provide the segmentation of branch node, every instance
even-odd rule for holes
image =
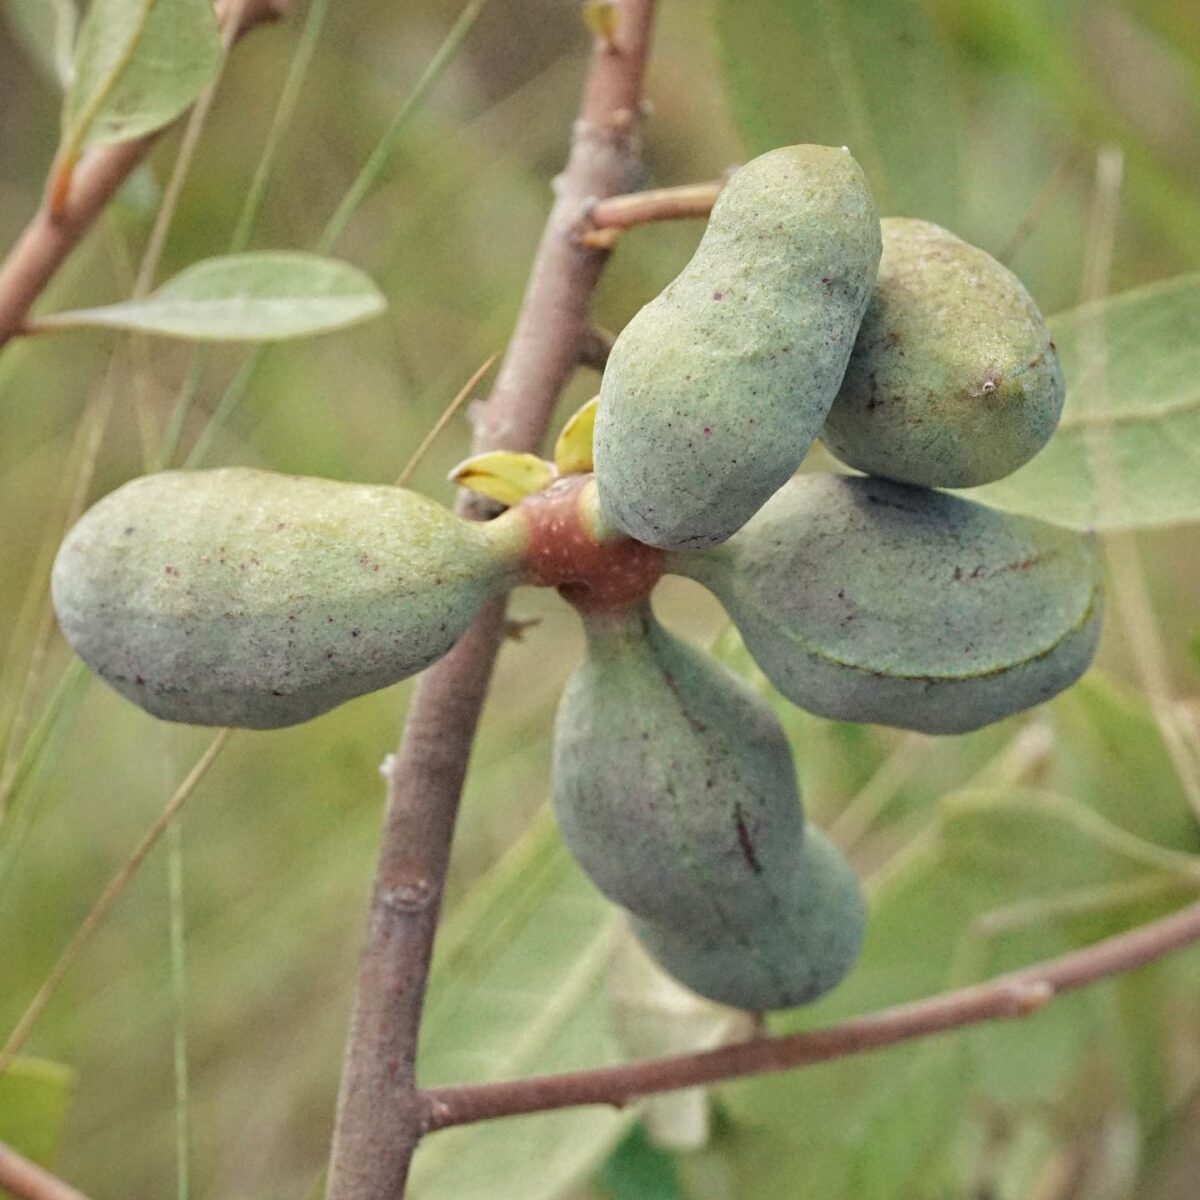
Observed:
[[[579,351],[579,364],[601,373],[605,368],[608,358],[616,339],[613,333],[601,327],[593,325],[586,329],[581,339]]]
[[[1056,990],[1052,984],[1045,980],[1015,982],[1010,989],[1010,994],[1015,1006],[1015,1016],[1021,1018],[1034,1014],[1047,1006],[1055,998]]]
[[[609,251],[613,249],[619,240],[621,233],[620,228],[611,227],[602,229],[583,229],[575,234],[575,241],[585,249],[599,251]]]
[[[420,878],[413,881],[397,885],[383,890],[381,894],[381,902],[387,909],[407,915],[425,911],[437,896],[437,888],[427,879]]]

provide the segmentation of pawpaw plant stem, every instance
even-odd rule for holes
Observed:
[[[403,1195],[411,1158],[425,1127],[425,1102],[415,1083],[415,1059],[419,1022],[451,841],[466,765],[491,671],[504,631],[504,602],[491,602],[452,652],[424,674],[415,689],[403,740],[387,771],[388,793],[381,845],[344,1064],[327,1186],[327,1200],[395,1200]],[[495,450],[537,451],[561,391],[593,343],[589,301],[607,258],[606,250],[587,247],[580,238],[591,203],[629,190],[637,163],[644,73],[654,15],[654,0],[621,0],[615,37],[595,43],[565,170],[555,182],[555,199],[535,257],[517,322],[494,388],[475,416],[474,454]],[[462,498],[458,511],[480,519],[491,515],[485,502]]]
[[[23,331],[29,311],[57,270],[80,242],[129,175],[171,126],[131,140],[102,146],[85,155],[56,189],[53,177],[47,184],[47,197],[0,266],[0,348]],[[217,0],[217,16],[226,37],[229,22],[238,22],[231,38],[234,42],[256,27],[279,18],[287,11],[291,0]],[[49,192],[63,191],[52,205]]]

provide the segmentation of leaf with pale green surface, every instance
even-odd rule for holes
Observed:
[[[1055,700],[1050,710],[1055,736],[1055,751],[1049,763],[1048,784],[1060,792],[1085,798],[1089,808],[1142,839],[1177,850],[1200,853],[1200,827],[1174,770],[1160,729],[1144,696],[1095,670]]]
[[[47,1166],[56,1154],[74,1079],[73,1072],[65,1066],[42,1059],[19,1057],[0,1078],[0,1140],[31,1160]]]
[[[859,0],[717,0],[717,14],[722,60],[733,109],[751,152],[762,153],[780,145],[799,142],[847,145],[865,170],[881,212],[907,214],[953,224],[958,207],[957,190],[961,134],[956,80],[920,4],[905,0],[885,4]]]
[[[478,885],[447,921],[432,974],[419,1055],[422,1086],[492,1080],[616,1063],[622,1057],[611,1035],[606,979],[612,944],[613,910],[571,862],[549,817],[544,814],[497,868]],[[411,1190],[414,1200],[550,1200],[586,1177],[624,1136],[635,1114],[590,1107],[467,1126],[439,1132],[422,1144],[414,1161]]]
[[[1200,520],[1200,274],[1190,274],[1123,293],[1094,305],[1083,306],[1053,318],[1049,323],[1069,385],[1062,421],[1045,449],[1012,476],[964,493],[997,506],[1075,527],[1115,531],[1180,525]],[[1096,350],[1101,351],[1104,371],[1097,370]]]
[[[194,264],[144,298],[96,308],[63,312],[38,319],[35,328],[48,330],[87,327],[112,328],[194,340],[257,342],[303,337],[343,328],[377,316],[387,305],[376,285],[361,271],[347,263],[302,252],[264,251],[223,256]]]
[[[79,32],[72,81],[64,101],[60,152],[67,161],[73,161],[83,150],[96,145],[125,141],[160,128],[182,113],[217,76],[221,56],[219,35],[211,0],[92,0]]]

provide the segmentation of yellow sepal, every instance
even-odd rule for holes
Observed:
[[[507,451],[493,451],[468,458],[453,469],[448,476],[452,482],[502,504],[510,506],[548,486],[556,476],[551,464],[533,454]]]
[[[586,403],[572,416],[563,429],[556,443],[554,453],[554,463],[560,475],[585,473],[593,470],[593,432],[599,397],[596,396]]]

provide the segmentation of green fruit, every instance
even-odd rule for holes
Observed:
[[[69,531],[53,567],[52,590],[61,630],[83,659],[111,686],[159,718],[195,724],[268,728],[304,721],[358,695],[390,685],[420,670],[445,653],[465,630],[487,597],[515,580],[521,533],[509,522],[473,526],[426,499],[400,488],[351,484],[243,469],[167,472],[133,480],[99,502]]]
[[[861,936],[862,914],[853,877],[843,863],[837,887],[831,886],[831,849],[805,829],[790,751],[777,719],[763,700],[723,667],[669,635],[645,608],[587,619],[588,656],[565,690],[556,724],[553,801],[565,841],[586,872],[608,897],[632,912],[648,949],[689,986],[710,997],[754,1009],[800,1004],[835,984],[852,962]],[[715,966],[708,975],[699,963],[747,963],[743,982]],[[676,962],[689,964],[686,974],[676,970]]]
[[[842,856],[818,828],[808,827],[800,860],[787,895],[782,897],[785,916],[763,924],[748,938],[701,936],[635,918],[634,929],[649,953],[675,978],[699,994],[720,1003],[758,1012],[810,1003],[837,985],[855,962],[863,941],[866,913],[857,880]]]
[[[861,170],[845,148],[798,146],[772,151],[742,167],[723,191],[695,257],[662,294],[640,311],[618,337],[605,369],[595,428],[595,466],[602,508],[613,526],[648,545],[677,548],[718,544],[737,531],[794,471],[821,428],[839,386],[875,277],[880,251],[879,220]]]
[[[1004,477],[1028,461],[1044,446],[1058,423],[1066,393],[1058,357],[1038,308],[1015,275],[988,255],[932,223],[893,217],[882,222],[883,252],[877,281],[838,395],[821,436],[827,447],[845,463],[871,474],[925,486],[970,487]]]
[[[1094,538],[939,492],[860,477],[807,474],[785,485],[739,535],[717,550],[668,557],[668,569],[704,582],[721,600],[759,666],[784,696],[818,715],[942,734],[968,731],[1042,702],[1078,679],[1094,655],[1101,615],[1099,558]]]

